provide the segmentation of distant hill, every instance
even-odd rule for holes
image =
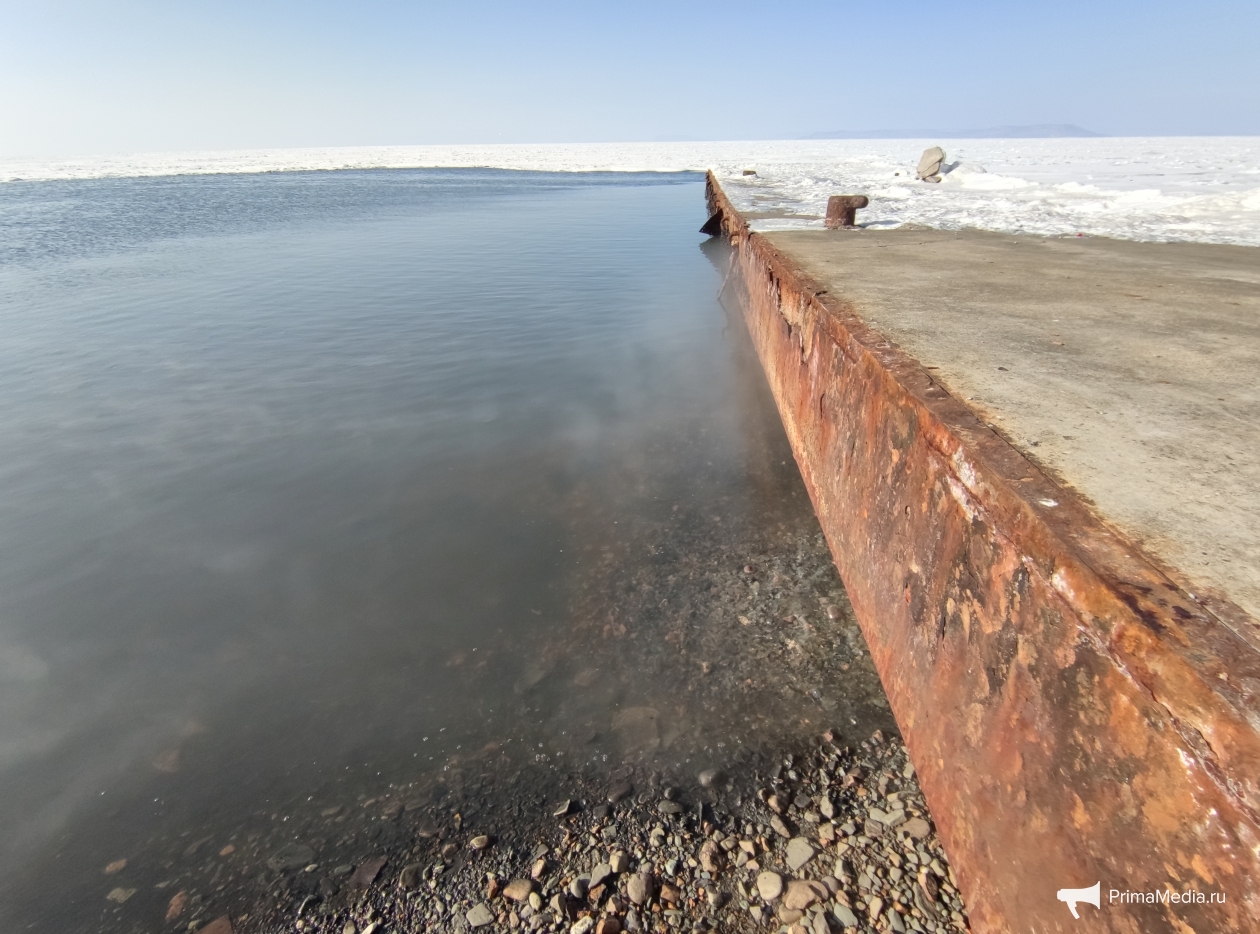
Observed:
[[[1023,138],[1100,137],[1104,135],[1071,124],[1040,124],[1042,125],[1004,126],[979,129],[909,129],[893,130],[816,132],[804,137],[810,139],[944,139],[997,138]]]

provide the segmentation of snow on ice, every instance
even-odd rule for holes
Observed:
[[[1088,235],[1159,241],[1180,240],[1260,246],[1260,137],[1171,138],[754,141],[750,142],[425,146],[177,153],[0,163],[0,181],[43,181],[197,174],[392,168],[469,167],[556,172],[676,172],[713,170],[738,207],[762,230],[821,226],[827,196],[842,193],[868,194],[872,201],[859,220],[874,227],[916,224],[949,229],[968,227],[1043,235]],[[942,144],[952,167],[938,185],[914,180],[914,167],[924,147]]]

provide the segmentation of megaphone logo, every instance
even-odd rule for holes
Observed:
[[[1086,888],[1064,888],[1057,891],[1057,899],[1066,903],[1070,910],[1074,919],[1080,919],[1076,908],[1079,902],[1091,903],[1095,908],[1100,908],[1100,882],[1096,882],[1093,886]]]

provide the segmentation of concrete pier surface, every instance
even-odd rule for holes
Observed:
[[[991,424],[1024,455],[1093,504],[1100,516],[1141,547],[1200,600],[1212,600],[1232,623],[1248,628],[1234,608],[1260,620],[1260,248],[1219,245],[1022,237],[973,230],[947,231],[919,228],[859,231],[816,230],[766,233],[765,239],[931,372],[939,384]]]
[[[728,298],[739,300],[792,446],[978,931],[1242,932],[1260,916],[1260,264],[1256,248],[1029,237],[919,229],[753,233],[710,175],[709,207],[734,248]],[[1083,905],[1077,922],[1056,892],[1101,883],[1101,906]]]

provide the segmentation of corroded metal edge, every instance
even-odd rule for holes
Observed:
[[[744,290],[744,315],[810,494],[914,763],[977,931],[1239,932],[1252,930],[1260,911],[1260,653],[1096,516],[1080,498],[1054,482],[942,387],[919,364],[864,323],[842,296],[829,294],[743,221],[710,172],[706,195],[730,242]],[[1159,892],[1169,887],[1225,895],[1224,904],[1108,904],[1108,891]],[[1077,922],[1055,897],[1057,888],[1090,886],[1102,881],[1103,908],[1084,907]]]

